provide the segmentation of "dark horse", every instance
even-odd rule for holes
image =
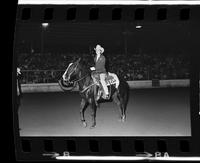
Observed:
[[[91,108],[92,124],[90,128],[94,128],[96,125],[96,111],[99,106],[98,104],[100,103],[113,101],[118,105],[120,113],[120,119],[123,123],[124,122],[126,118],[126,110],[128,101],[129,93],[129,87],[126,81],[119,79],[120,83],[118,88],[119,92],[113,85],[107,87],[111,90],[111,95],[109,100],[107,100],[100,98],[97,102],[96,99],[96,93],[98,89],[98,87],[94,82],[91,76],[91,71],[82,60],[80,57],[78,60],[73,63],[70,63],[67,69],[60,80],[59,79],[59,84],[61,88],[65,91],[65,90],[69,90],[67,88],[72,86],[72,90],[76,84],[77,86],[78,84],[78,90],[80,94],[81,98],[80,110],[80,114],[82,125],[87,128],[87,124],[85,120],[84,113],[89,104]]]

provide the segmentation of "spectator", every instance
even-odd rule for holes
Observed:
[[[163,79],[174,79],[189,78],[189,61],[181,56],[168,56],[164,58],[159,57],[155,56],[151,56],[146,54],[141,55],[137,54],[126,56],[123,54],[106,54],[109,59],[109,71],[116,73],[118,76],[122,77],[126,80],[150,80],[154,78]],[[88,54],[77,54],[73,53],[69,54],[53,54],[49,53],[41,55],[40,53],[29,54],[24,53],[19,55],[18,62],[21,64],[22,70],[30,70],[23,73],[25,74],[22,80],[23,83],[34,82],[36,83],[41,82],[57,82],[69,63],[77,59],[78,57],[83,56],[84,59],[88,66],[92,65],[92,57]],[[55,69],[57,71],[51,71]]]

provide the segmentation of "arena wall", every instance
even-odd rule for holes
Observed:
[[[161,88],[178,87],[189,87],[190,82],[189,79],[182,79],[180,80],[154,80],[136,81],[127,81],[129,85],[130,89],[138,89],[155,88]],[[36,84],[22,84],[22,92],[26,93],[39,92],[61,92],[62,90],[59,85],[58,83],[38,83]]]

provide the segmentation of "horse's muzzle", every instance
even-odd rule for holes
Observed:
[[[61,88],[61,89],[65,91],[70,90],[69,87],[72,87],[72,84],[66,81],[65,81],[61,78],[62,79],[58,80],[58,83]]]

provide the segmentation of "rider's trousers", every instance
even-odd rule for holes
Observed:
[[[110,94],[108,93],[108,89],[105,81],[106,75],[105,73],[101,73],[100,76],[100,80],[106,95]]]

